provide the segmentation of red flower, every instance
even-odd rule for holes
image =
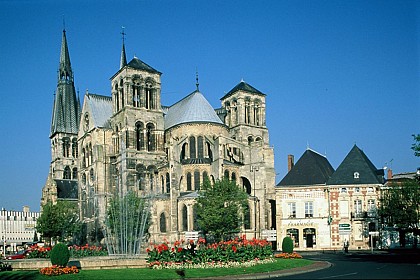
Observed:
[[[236,253],[237,249],[236,246],[232,246],[232,251]]]

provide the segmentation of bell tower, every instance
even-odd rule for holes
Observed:
[[[42,205],[51,199],[54,203],[60,194],[58,194],[57,183],[59,181],[60,187],[64,188],[68,187],[73,189],[75,184],[77,184],[77,168],[78,148],[77,137],[79,128],[80,114],[80,103],[75,91],[73,71],[72,70],[65,29],[63,28],[60,58],[59,62],[57,82],[57,86],[54,99],[50,134],[51,150],[52,157],[47,182],[43,189]],[[69,190],[62,190],[64,194]],[[70,196],[74,197],[75,193]]]
[[[118,175],[119,180],[126,186],[133,189],[144,190],[149,188],[141,184],[148,184],[152,186],[155,179],[152,174],[157,174],[157,167],[165,158],[166,154],[164,148],[164,118],[161,103],[161,73],[136,57],[127,63],[125,47],[125,33],[123,30],[122,47],[120,62],[120,68],[115,75],[111,77],[111,86],[113,109],[113,114],[111,118],[111,124],[113,131],[113,143],[116,167],[123,173]]]

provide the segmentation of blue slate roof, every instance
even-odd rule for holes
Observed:
[[[134,57],[127,65],[127,66],[135,69],[147,71],[153,73],[161,74],[162,73],[158,71],[142,61],[136,57]]]
[[[110,128],[109,120],[112,115],[112,99],[111,97],[93,94],[88,93],[85,96],[88,107],[89,105],[91,115],[90,117],[94,127],[101,127]]]
[[[333,168],[329,162],[326,157],[312,150],[307,149],[292,168],[287,174],[280,182],[277,186],[298,186],[321,185],[325,185],[327,181],[334,172]]]
[[[384,173],[383,169],[377,169],[361,149],[360,150],[355,144],[348,154],[331,177],[327,182],[327,185],[344,185],[367,184],[384,184]],[[356,177],[355,175],[356,171],[358,173]]]
[[[239,83],[232,89],[223,97],[220,99],[222,100],[228,97],[238,91],[243,91],[259,95],[264,96],[266,95],[244,81],[242,81]]]
[[[202,93],[197,90],[192,93],[173,105],[169,107],[167,112],[165,116],[165,129],[168,129],[180,124],[191,123],[214,123],[224,125],[218,116],[213,108],[202,94]]]

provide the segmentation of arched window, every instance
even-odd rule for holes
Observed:
[[[161,213],[160,218],[160,232],[165,233],[167,230],[166,223],[167,225],[166,221],[166,217],[165,213]]]
[[[189,144],[185,143],[182,145],[182,147],[180,156],[180,160],[182,160],[186,159],[186,153],[187,145]]]
[[[148,151],[155,151],[156,147],[155,142],[155,136],[154,131],[155,127],[154,124],[150,123],[148,125],[147,123],[146,132],[147,150]]]
[[[247,229],[251,229],[251,219],[250,208],[248,207],[247,206],[245,210],[244,208],[244,228]]]
[[[86,185],[86,184],[87,178],[86,180],[86,175],[84,172],[82,175],[82,185]]]
[[[89,164],[90,166],[93,162],[93,154],[92,145],[90,142],[89,147]]]
[[[82,167],[86,167],[85,156],[86,158],[86,153],[84,148],[82,148]]]
[[[154,88],[153,90],[152,85],[149,81],[147,84],[146,82],[145,89],[146,105],[146,109],[153,109],[155,108],[154,95]]]
[[[185,204],[182,208],[182,231],[188,231],[188,217],[187,208]]]
[[[136,149],[139,151],[144,149],[144,126],[142,122],[136,122],[135,126],[136,140]]]
[[[63,138],[63,157],[69,157],[70,143],[70,139],[66,137],[67,138]]]
[[[161,193],[163,194],[165,191],[165,184],[163,175],[161,175]]]
[[[225,179],[229,179],[229,172],[230,171],[226,170],[224,172],[224,177]]]
[[[72,154],[73,158],[77,158],[78,156],[78,149],[77,140],[78,139],[74,138],[72,140]]]
[[[201,158],[200,159],[204,158],[204,153],[203,138],[202,136],[198,136],[197,139],[197,158]]]
[[[191,191],[192,189],[192,176],[190,172],[188,172],[187,175],[187,191]]]
[[[138,164],[136,167],[137,175],[137,179],[138,189],[140,190],[144,190],[145,188],[145,183],[146,185],[145,178],[145,173],[146,169],[144,165],[142,164]]]
[[[67,166],[64,168],[63,179],[71,179],[71,171],[69,166]]]
[[[115,94],[114,94],[116,111],[118,112],[119,110],[119,99],[118,88],[118,84],[117,82],[114,86]]]
[[[247,194],[251,195],[251,185],[250,181],[246,178],[244,177],[240,177],[242,178],[243,188],[246,192]]]
[[[171,189],[170,191],[170,177],[169,173],[166,173],[166,192],[169,193],[170,193]]]
[[[133,81],[132,89],[133,95],[133,107],[140,107],[140,82],[138,80],[134,80],[136,81]]]
[[[236,183],[236,173],[234,172],[233,171],[231,175],[232,181]]]
[[[76,167],[74,169],[73,167],[72,174],[72,178],[73,180],[77,180],[78,175],[77,172],[78,171]]]
[[[91,168],[89,172],[90,178],[90,182],[92,185],[95,180],[94,171],[93,169],[92,169]]]
[[[252,136],[248,136],[247,140],[248,138],[248,145],[250,145],[253,141],[253,137]]]
[[[194,173],[194,189],[196,190],[200,190],[200,172],[197,170],[195,170]]]
[[[196,157],[196,147],[195,138],[194,136],[190,136],[189,140],[190,152],[190,157],[191,159],[195,159]]]
[[[208,157],[211,161],[212,159],[212,153],[211,146],[209,142],[206,142]]]
[[[120,81],[120,88],[121,104],[121,108],[123,108],[125,104],[124,99],[124,83],[122,79]]]

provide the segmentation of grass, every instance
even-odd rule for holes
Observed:
[[[22,271],[0,272],[0,279],[11,279],[15,280],[26,279],[32,280],[45,279],[73,280],[74,279],[99,279],[103,280],[110,279],[142,279],[146,280],[151,279],[181,279],[174,269],[163,269],[157,270],[146,268],[139,268],[137,269],[116,269],[94,270],[81,270],[78,274],[54,276],[53,277],[41,275],[38,271]],[[185,269],[185,278],[199,278],[223,276],[231,275],[248,274],[268,272],[305,266],[313,263],[312,261],[303,259],[276,259],[276,261],[272,263],[256,265],[252,267],[232,268],[198,269]]]

